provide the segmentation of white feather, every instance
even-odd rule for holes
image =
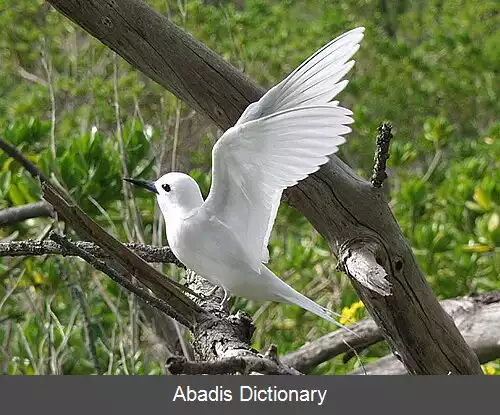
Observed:
[[[237,125],[269,115],[294,106],[303,106],[328,103],[347,86],[348,81],[341,81],[342,77],[353,67],[354,61],[347,62],[356,52],[359,48],[359,44],[364,35],[364,27],[358,27],[341,35],[324,46],[307,59],[284,80],[269,90],[258,102],[250,104],[239,119]]]
[[[287,187],[292,186],[312,173],[328,160],[327,156],[335,152],[346,141],[341,135],[351,131],[347,124],[352,124],[351,111],[331,104],[325,104],[316,106],[293,108],[236,126],[228,130],[215,145],[213,151],[213,181],[211,190],[204,206],[233,232],[246,249],[255,269],[260,269],[261,263],[267,261],[267,244],[275,218],[282,191]]]
[[[243,126],[253,121],[282,113],[279,118],[272,118],[273,122],[277,122],[274,128],[268,121],[264,127],[251,126],[251,131],[263,135],[252,140],[251,133],[245,136],[254,144],[240,142],[244,130],[228,130],[213,149],[213,178],[217,177],[216,165],[220,164],[219,169],[230,169],[232,175],[240,175],[243,171],[237,172],[242,165],[237,163],[250,161],[243,150],[250,149],[256,158],[263,157],[257,150],[277,145],[273,160],[253,160],[245,169],[245,174],[251,173],[252,168],[259,170],[267,166],[270,179],[276,175],[276,182],[274,187],[261,186],[267,191],[266,213],[262,218],[268,222],[264,225],[259,221],[256,231],[241,235],[246,243],[251,243],[251,236],[259,236],[258,241],[261,246],[251,250],[260,250],[259,263],[268,261],[268,253],[267,246],[284,188],[294,184],[314,171],[327,160],[324,156],[334,153],[345,140],[340,135],[350,132],[350,128],[343,126],[353,120],[332,119],[333,114],[322,111],[318,113],[313,126],[309,124],[312,113],[283,113],[284,110],[330,103],[330,107],[339,105],[338,101],[329,102],[349,84],[347,80],[341,80],[354,65],[354,61],[349,61],[359,48],[359,44],[364,35],[364,27],[359,27],[347,32],[328,43],[307,59],[285,79],[266,93],[258,102],[249,105],[233,128]],[[314,128],[322,128],[321,134],[326,135],[326,139],[319,142],[315,142]],[[309,167],[303,171],[286,167],[304,163]],[[231,213],[225,212],[221,215],[230,223],[236,222]],[[301,126],[291,137],[287,133],[297,125]],[[215,207],[217,198],[212,192],[211,204]],[[287,180],[281,176],[289,174],[295,179]],[[230,148],[221,151],[220,148],[230,144]],[[326,117],[323,124],[317,117]],[[219,157],[227,160],[216,163]],[[343,117],[351,112],[342,112]],[[229,199],[234,199],[236,195],[230,195]],[[306,119],[298,120],[306,114]],[[218,177],[226,177],[222,172]],[[231,135],[231,140],[224,138]],[[285,158],[278,162],[278,157]],[[286,151],[291,146],[291,152]],[[253,257],[256,261],[256,251]]]

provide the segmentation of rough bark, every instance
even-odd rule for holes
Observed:
[[[480,294],[468,297],[446,300],[441,302],[442,306],[453,318],[465,340],[475,352],[480,362],[485,363],[500,357],[500,291],[488,293]],[[409,374],[402,363],[393,355],[388,355],[371,364],[349,373],[353,375],[400,375]],[[284,359],[284,363],[290,365],[290,362]]]
[[[428,285],[381,192],[359,177],[347,166],[336,157],[332,157],[330,162],[321,168],[318,172],[286,192],[287,201],[305,215],[328,242],[332,252],[339,257],[356,290],[394,351],[400,358],[411,374],[482,374],[477,358],[460,334],[451,318],[445,313]],[[228,63],[139,0],[48,0],[54,7],[119,54],[131,64],[195,108],[209,117],[224,130],[234,124],[247,105],[260,97],[264,91]],[[377,273],[373,275],[356,269],[348,259],[370,246],[375,262],[384,269],[384,278],[392,288],[391,295],[381,295],[366,286],[384,284]]]

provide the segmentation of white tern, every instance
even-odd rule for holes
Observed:
[[[349,82],[342,79],[354,65],[354,61],[349,59],[355,54],[364,35],[364,27],[359,27],[344,34],[328,43],[305,61],[285,79],[271,89],[257,102],[250,104],[235,125],[227,130],[214,146],[212,153],[212,186],[205,202],[195,180],[186,174],[175,172],[167,173],[154,182],[132,179],[126,180],[156,193],[158,203],[165,218],[168,243],[175,256],[188,268],[225,290],[225,298],[230,294],[258,301],[273,301],[295,304],[335,324],[341,325],[331,317],[336,314],[301,294],[284,282],[265,266],[269,258],[267,245],[284,189],[293,185],[319,169],[345,140],[343,136],[352,130],[346,125],[353,123],[352,112],[339,106],[339,101],[331,101]]]

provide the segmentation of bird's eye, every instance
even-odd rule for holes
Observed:
[[[165,192],[170,192],[171,188],[169,184],[163,184],[162,187]]]

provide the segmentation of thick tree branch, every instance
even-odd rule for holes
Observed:
[[[286,201],[301,211],[328,242],[332,252],[342,259],[347,252],[365,244],[375,247],[375,260],[385,271],[392,288],[391,296],[382,296],[354,280],[353,285],[392,347],[400,356],[410,373],[419,374],[482,374],[481,368],[476,356],[461,336],[452,320],[443,310],[430,288],[380,191],[358,176],[334,155],[319,171],[286,192]],[[96,0],[84,2],[76,0],[48,0],[52,5],[114,50],[134,66],[209,117],[222,128],[226,129],[234,124],[249,103],[257,100],[265,92],[228,63],[150,8],[145,2],[137,0]],[[357,280],[370,281],[369,275],[362,278],[358,275]]]

